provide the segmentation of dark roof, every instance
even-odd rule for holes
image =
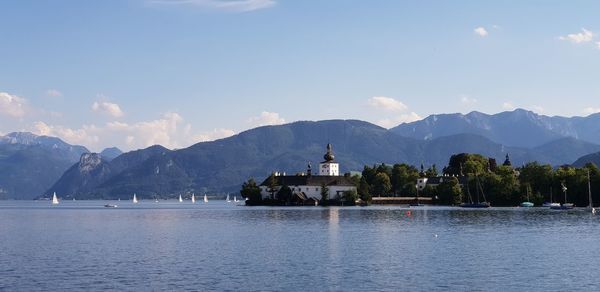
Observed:
[[[353,186],[352,181],[348,178],[344,176],[317,176],[296,175],[292,176],[275,176],[276,185],[299,186],[320,186],[324,184],[328,186]],[[262,186],[269,186],[269,176],[259,185]]]

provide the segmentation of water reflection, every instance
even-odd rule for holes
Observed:
[[[538,208],[529,209],[509,208],[481,210],[468,210],[456,208],[421,207],[415,208],[382,206],[366,207],[305,207],[291,208],[245,207],[214,203],[190,205],[180,204],[142,204],[112,209],[102,208],[103,202],[78,202],[54,207],[29,202],[0,202],[0,248],[3,252],[0,267],[0,290],[210,290],[311,291],[334,290],[506,290],[549,291],[568,283],[569,290],[592,290],[600,273],[595,265],[598,261],[597,243],[600,239],[600,218],[580,210],[561,212]]]

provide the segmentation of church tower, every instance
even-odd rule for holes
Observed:
[[[332,146],[331,144],[327,144],[327,152],[324,156],[324,161],[319,164],[319,175],[324,176],[339,176],[339,164],[334,161],[334,156],[332,150]]]
[[[512,164],[510,160],[509,154],[507,152],[505,160],[503,164],[505,166],[512,166]]]

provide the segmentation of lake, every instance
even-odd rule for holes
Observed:
[[[0,290],[18,291],[53,290],[84,290],[271,291],[396,291],[400,290],[539,291],[577,290],[591,291],[600,289],[600,215],[592,215],[584,210],[556,211],[543,208],[492,208],[485,210],[470,210],[448,207],[425,207],[411,208],[399,206],[341,207],[247,207],[221,201],[179,203],[174,201],[152,202],[65,201],[55,207],[44,201],[0,201]],[[106,203],[118,204],[119,208],[103,208]]]

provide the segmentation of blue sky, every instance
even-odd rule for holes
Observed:
[[[306,120],[349,118],[366,120],[386,127],[440,113],[479,111],[493,113],[520,107],[547,115],[580,116],[600,111],[600,22],[598,1],[380,1],[200,0],[36,1],[0,1],[0,117],[0,133],[23,130],[60,137],[71,143],[81,144],[95,150],[114,145],[126,150],[161,144],[171,148],[187,147],[195,142],[223,137],[260,125]]]

